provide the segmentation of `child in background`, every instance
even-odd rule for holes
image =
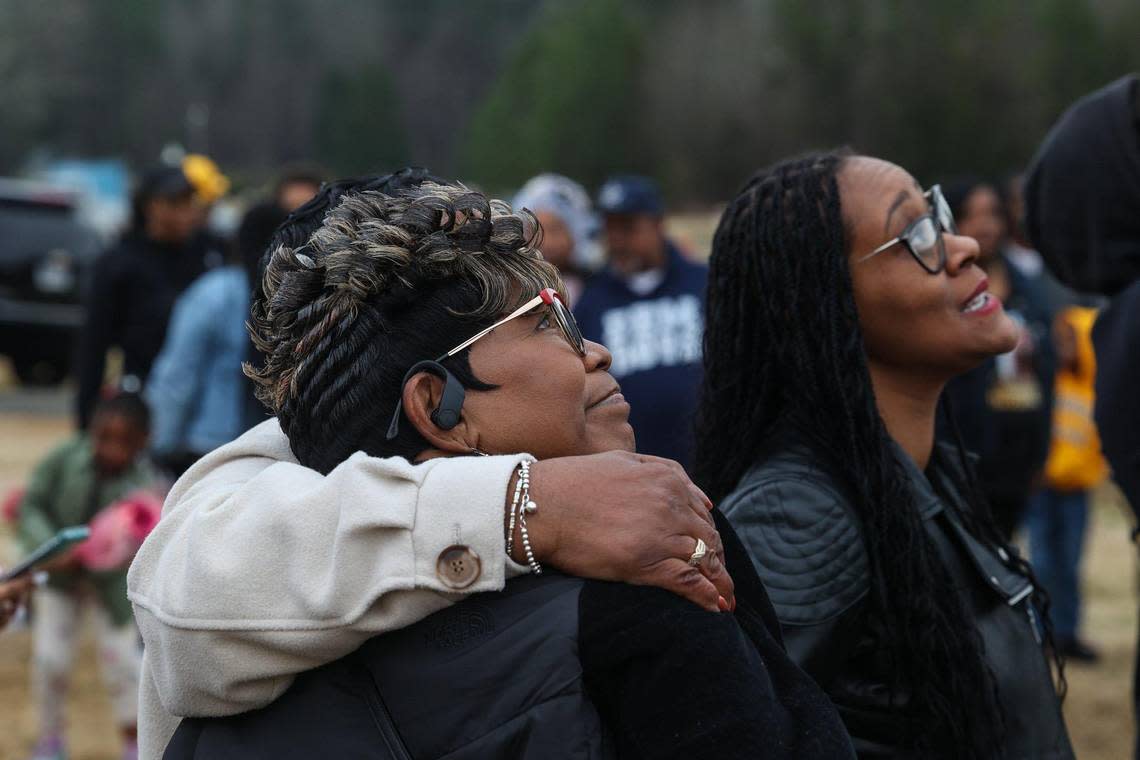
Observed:
[[[136,732],[138,683],[141,652],[126,589],[126,564],[107,570],[92,571],[83,563],[82,545],[48,562],[49,584],[34,591],[32,684],[40,715],[40,736],[32,757],[36,760],[64,759],[63,714],[70,670],[80,628],[80,612],[85,605],[93,608],[101,668],[125,742],[124,758],[137,758]],[[34,471],[21,505],[18,537],[25,551],[30,551],[64,527],[89,523],[101,510],[154,480],[150,469],[141,456],[147,445],[150,423],[148,408],[138,395],[124,393],[101,402],[95,409],[88,433],[80,433],[51,452]]]
[[[1045,468],[1045,488],[1033,497],[1027,518],[1032,564],[1039,580],[1050,594],[1054,639],[1060,654],[1071,660],[1094,663],[1099,655],[1078,636],[1081,594],[1079,568],[1086,531],[1089,494],[1108,474],[1093,416],[1096,366],[1091,336],[1096,310],[1083,307],[1069,307],[1058,314],[1052,327],[1058,365],[1056,377],[1051,446]]]

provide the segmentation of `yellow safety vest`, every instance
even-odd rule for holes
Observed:
[[[1101,450],[1101,444],[1093,415],[1095,399],[1095,381],[1096,365],[1091,333],[1097,314],[1096,309],[1081,307],[1068,307],[1058,317],[1072,326],[1076,335],[1078,361],[1076,369],[1062,368],[1056,374],[1051,446],[1045,469],[1045,480],[1049,487],[1061,491],[1087,490],[1101,483],[1108,476],[1108,467]]]

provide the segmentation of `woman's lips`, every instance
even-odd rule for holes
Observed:
[[[988,289],[989,282],[987,277],[983,277],[976,287],[965,301],[961,304],[960,309],[964,311],[980,296],[985,293]]]
[[[960,307],[960,312],[969,316],[982,316],[990,314],[1001,308],[1001,302],[988,291],[989,278],[983,278],[969,297]]]
[[[999,300],[988,292],[984,291],[973,298],[961,309],[961,313],[968,316],[984,316],[992,313],[1001,308],[1001,304]]]

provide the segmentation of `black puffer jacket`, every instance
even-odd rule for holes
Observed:
[[[880,622],[868,613],[869,563],[861,536],[862,527],[842,489],[820,468],[819,459],[790,434],[771,457],[748,472],[721,507],[751,553],[779,617],[789,655],[820,683],[838,708],[860,757],[898,757],[904,754],[898,743],[906,733],[899,707],[890,708]],[[976,539],[956,516],[969,508],[955,484],[963,482],[953,466],[955,452],[939,446],[925,475],[901,450],[896,451],[909,474],[926,529],[953,577],[963,589],[997,683],[1006,723],[1006,758],[1073,758],[1072,751],[1032,615],[1030,581],[1005,562],[1004,551]]]

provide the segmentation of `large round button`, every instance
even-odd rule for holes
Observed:
[[[453,545],[448,547],[441,552],[437,561],[437,575],[445,586],[455,589],[460,589],[468,587],[477,580],[481,572],[481,563],[477,554],[467,546],[459,545]]]

